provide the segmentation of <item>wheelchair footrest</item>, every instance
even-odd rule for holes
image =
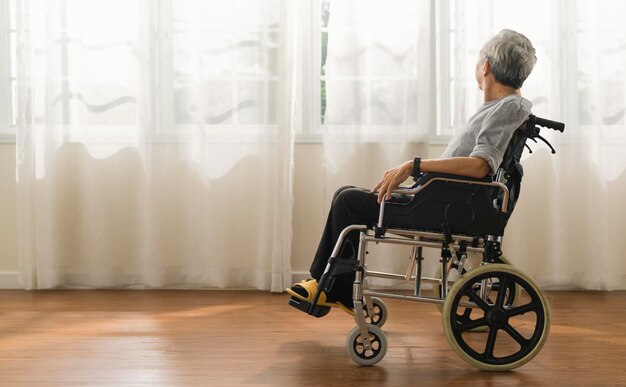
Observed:
[[[302,311],[309,314],[309,310],[311,303],[307,301],[292,296],[289,301],[289,305]],[[316,305],[313,309],[311,315],[318,318],[324,316],[329,313],[331,308],[327,306],[322,306]]]

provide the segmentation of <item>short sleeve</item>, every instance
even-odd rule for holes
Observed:
[[[520,103],[520,100],[513,99],[504,102],[499,106],[483,121],[482,127],[476,139],[476,144],[469,157],[478,157],[487,161],[491,169],[490,175],[494,175],[501,163],[505,152],[514,132],[528,117],[530,113],[530,109]]]

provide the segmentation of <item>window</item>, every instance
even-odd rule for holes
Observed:
[[[173,67],[172,75],[174,86],[175,120],[176,126],[202,123],[209,126],[217,126],[276,125],[276,108],[274,104],[278,81],[277,67],[280,26],[279,8],[275,2],[253,1],[187,2],[172,2],[172,37],[171,48]],[[237,24],[231,23],[231,14],[237,14]]]
[[[580,126],[598,126],[604,128],[626,128],[626,68],[624,68],[624,58],[626,54],[626,29],[624,22],[626,15],[626,5],[623,1],[615,0],[607,0],[600,6],[594,1],[578,1],[573,4],[576,8],[576,14],[575,25],[570,25],[567,29],[574,29],[577,33],[576,50],[576,67],[572,70],[577,70],[578,74],[576,81],[578,89],[576,105],[577,121]]]
[[[303,117],[302,134],[314,139],[321,134],[322,126],[355,126],[376,129],[393,129],[405,126],[418,126],[418,96],[419,92],[418,67],[423,66],[418,52],[431,44],[422,45],[425,35],[418,29],[429,23],[429,5],[412,1],[372,4],[365,5],[368,11],[359,17],[367,17],[370,22],[353,24],[350,20],[350,9],[355,4],[326,0],[310,1],[312,9],[303,11],[314,23],[309,23],[303,17],[303,78]],[[329,75],[326,70],[328,48],[329,42],[336,47],[345,47],[341,51],[346,53],[339,63],[335,60],[333,74]],[[326,92],[332,86],[336,96],[344,95],[341,108],[328,105]],[[334,17],[342,19],[335,22],[333,31],[329,31],[329,23]]]
[[[162,140],[177,140],[178,134],[194,125],[202,125],[210,131],[220,127],[226,135],[232,137],[233,129],[262,128],[276,124],[276,103],[279,35],[280,31],[280,3],[274,0],[190,1],[129,2],[125,0],[112,0],[92,3],[81,0],[67,0],[60,3],[43,4],[30,19],[47,17],[59,22],[50,28],[34,28],[29,31],[31,64],[44,68],[49,62],[59,65],[45,67],[46,87],[35,92],[53,96],[49,107],[33,114],[46,114],[45,121],[66,127],[67,140],[95,143],[133,143],[140,137],[140,127],[148,126]],[[2,86],[2,122],[9,121],[11,88]],[[15,39],[14,28],[10,34],[3,33],[0,39],[6,39],[2,52],[8,52],[8,38]],[[51,29],[55,35],[53,44],[45,32]],[[10,57],[15,64],[15,55],[0,55],[0,61]],[[6,2],[19,0],[0,0],[6,12]],[[10,71],[8,62],[1,70]],[[115,28],[111,27],[110,20],[115,20]]]

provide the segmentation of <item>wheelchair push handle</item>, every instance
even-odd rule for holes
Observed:
[[[539,126],[555,130],[560,132],[564,132],[565,126],[565,124],[563,123],[534,116],[535,115],[530,115],[529,119],[531,122],[533,126]]]
[[[542,127],[555,130],[560,132],[564,132],[565,124],[560,122],[549,120],[530,114],[524,126],[525,127],[517,129],[523,133],[526,138],[529,138],[535,142],[537,142],[536,139],[538,139],[545,143],[550,149],[553,154],[557,152],[552,145],[543,137],[539,134]],[[524,144],[529,150],[531,154],[533,152],[528,145]]]

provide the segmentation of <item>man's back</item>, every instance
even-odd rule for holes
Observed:
[[[471,117],[463,128],[452,139],[441,157],[445,158],[454,157],[479,157],[485,159],[491,167],[491,174],[494,174],[501,162],[505,151],[514,132],[528,117],[531,113],[532,102],[518,95],[510,95],[503,98],[487,102],[480,106],[477,112]]]

